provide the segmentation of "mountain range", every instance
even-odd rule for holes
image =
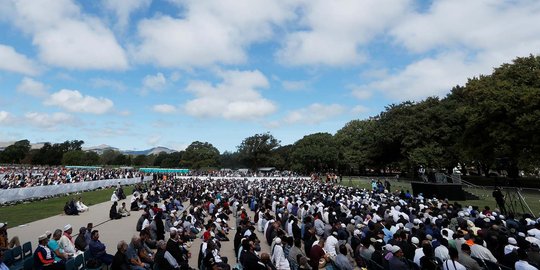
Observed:
[[[165,147],[159,146],[144,150],[121,150],[118,148],[104,144],[90,147],[83,147],[82,151],[92,151],[97,153],[101,155],[104,151],[109,150],[118,151],[124,154],[129,155],[153,155],[151,154],[157,155],[162,152],[169,154],[178,151]],[[44,146],[44,142],[39,142],[35,143],[31,143],[31,149],[39,149]],[[4,149],[15,142],[0,142],[0,152]]]

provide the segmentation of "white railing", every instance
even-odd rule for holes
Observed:
[[[117,185],[119,183],[122,185],[129,185],[141,182],[141,178],[125,178],[123,179],[112,179],[91,181],[75,183],[62,184],[58,185],[41,186],[7,189],[0,189],[0,204],[5,204],[11,202],[56,196],[60,194],[73,193],[89,190]],[[145,177],[144,181],[152,180],[151,176]]]

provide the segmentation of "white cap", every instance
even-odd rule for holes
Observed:
[[[177,230],[177,228],[175,227],[171,227],[170,230],[170,232],[176,232]]]
[[[41,241],[47,239],[47,235],[43,234],[38,237],[38,241]]]
[[[512,245],[517,245],[517,242],[515,238],[511,237],[509,238],[508,239],[508,243]]]
[[[275,244],[281,244],[282,242],[281,238],[277,237],[275,240]]]
[[[393,247],[392,245],[391,252],[394,253],[395,253],[399,251],[400,250],[402,249],[398,246],[396,245],[394,245]]]
[[[64,226],[64,231],[66,231],[72,228],[71,224],[68,224]]]
[[[6,223],[0,223],[0,229],[7,225],[7,221]]]
[[[359,235],[361,234],[360,230],[356,229],[355,229],[353,233],[353,235],[356,235],[354,236]]]
[[[419,244],[419,239],[416,237],[412,237],[411,240],[412,243],[415,244]]]

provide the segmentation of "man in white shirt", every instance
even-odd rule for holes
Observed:
[[[449,251],[448,246],[448,242],[446,239],[442,238],[441,241],[441,245],[435,248],[434,253],[435,257],[439,258],[442,262],[446,261],[446,260],[450,259]]]
[[[526,251],[523,249],[518,249],[518,256],[519,260],[515,263],[515,270],[538,270],[537,268],[529,264],[527,260],[528,258]]]
[[[491,251],[482,245],[482,240],[478,238],[476,238],[474,242],[474,245],[471,246],[471,256],[485,260],[488,260],[492,262],[497,263],[497,260],[493,255]]]
[[[534,228],[527,231],[529,234],[529,232],[536,237],[536,238],[540,240],[540,223],[535,223]]]
[[[62,236],[59,240],[58,243],[59,243],[59,247],[63,249],[65,253],[70,254],[76,254],[77,252],[73,242],[71,234],[72,234],[72,225],[68,224],[64,226],[64,232]]]
[[[324,249],[327,253],[333,257],[337,256],[338,244],[339,242],[337,238],[336,239],[337,234],[338,233],[334,231],[330,236],[328,236],[325,242]]]
[[[466,267],[460,263],[458,261],[459,254],[457,250],[455,249],[451,249],[449,252],[449,256],[450,258],[443,262],[443,270],[466,270]]]
[[[509,238],[508,239],[508,246],[507,244],[504,248],[504,255],[506,255],[518,249],[517,242],[515,238],[511,237]]]

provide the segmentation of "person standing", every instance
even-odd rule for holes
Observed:
[[[271,258],[273,263],[278,270],[289,270],[290,266],[288,261],[284,254],[281,237],[280,239],[278,236],[275,240],[275,244],[273,249]]]
[[[492,192],[492,196],[495,198],[497,205],[500,209],[501,213],[502,213],[506,215],[507,213],[505,206],[505,197],[502,192],[500,188],[501,187],[496,187],[494,191]]]

